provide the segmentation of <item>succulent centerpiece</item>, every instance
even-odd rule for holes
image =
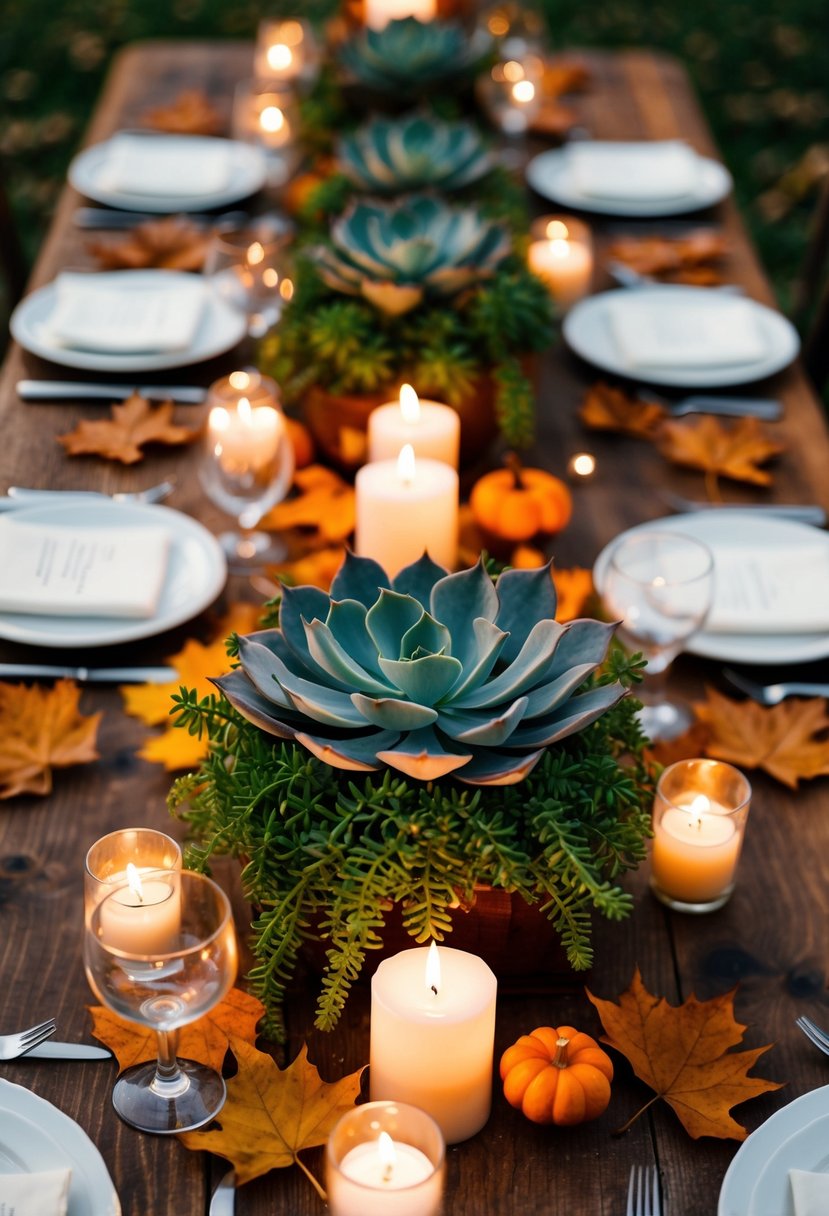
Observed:
[[[340,51],[340,60],[348,75],[354,80],[376,92],[395,98],[412,98],[435,88],[452,92],[463,86],[490,50],[492,40],[480,29],[471,36],[458,22],[439,20],[423,22],[414,17],[391,20],[382,30],[367,28],[344,43]]]
[[[447,121],[420,110],[396,119],[377,117],[340,137],[337,143],[337,166],[357,189],[368,194],[393,195],[430,188],[453,192],[478,181],[494,167],[492,153],[478,128],[469,120]]]
[[[210,753],[199,771],[175,783],[170,804],[194,829],[196,864],[206,865],[217,851],[244,857],[243,884],[260,911],[252,946],[259,961],[250,978],[275,1019],[304,942],[322,937],[328,956],[318,1008],[318,1026],[333,1027],[369,952],[379,947],[390,907],[400,908],[405,929],[415,940],[442,939],[451,928],[452,908],[472,906],[480,884],[503,889],[541,907],[561,938],[574,968],[590,966],[590,913],[620,919],[632,902],[613,880],[642,859],[647,828],[647,777],[633,701],[624,695],[637,670],[614,649],[607,655],[614,627],[590,619],[557,624],[555,590],[548,570],[508,570],[493,581],[483,563],[451,575],[425,556],[390,580],[376,562],[348,555],[328,594],[313,587],[285,589],[278,611],[278,625],[233,641],[239,667],[215,681],[219,694],[200,700],[194,692],[178,697],[179,724],[210,735]]]

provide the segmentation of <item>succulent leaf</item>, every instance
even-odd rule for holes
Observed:
[[[349,72],[365,85],[383,92],[411,94],[438,82],[445,86],[459,81],[486,53],[491,41],[483,32],[469,38],[461,26],[453,22],[439,21],[422,22],[413,17],[391,20],[382,30],[367,29],[344,44],[341,51],[342,62]]]
[[[399,119],[376,118],[340,139],[337,153],[340,170],[363,192],[392,195],[432,187],[451,192],[477,180],[492,169],[494,161],[480,133],[472,123],[466,121],[448,122],[419,111]]]

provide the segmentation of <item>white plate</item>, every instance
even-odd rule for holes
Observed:
[[[0,636],[15,641],[49,647],[88,648],[115,644],[157,635],[192,618],[213,602],[224,587],[227,575],[225,556],[217,540],[201,523],[186,514],[158,505],[85,500],[68,495],[57,502],[16,510],[15,519],[43,525],[89,527],[155,526],[167,529],[171,540],[167,572],[156,613],[152,618],[137,620],[120,618],[43,616],[14,613],[0,613]]]
[[[717,1212],[717,1216],[749,1216],[749,1205],[755,1185],[769,1158],[788,1138],[829,1112],[829,1086],[825,1086],[802,1096],[775,1113],[743,1143],[728,1168],[721,1187]]]
[[[611,332],[609,301],[624,301],[634,290],[638,300],[653,297],[660,309],[683,308],[711,298],[711,289],[683,286],[666,285],[609,291],[588,297],[574,305],[564,318],[562,330],[566,342],[577,355],[607,372],[642,382],[682,388],[724,387],[738,385],[768,377],[789,365],[799,352],[800,342],[797,332],[788,320],[779,313],[752,300],[744,301],[754,314],[755,323],[762,336],[764,353],[756,362],[706,367],[666,367],[655,370],[632,369],[621,357]]]
[[[627,200],[621,199],[604,199],[586,195],[579,190],[573,181],[567,149],[555,149],[541,153],[528,163],[526,173],[528,183],[540,195],[567,207],[603,214],[636,218],[656,217],[687,213],[712,206],[729,195],[733,187],[732,177],[722,164],[709,158],[699,158],[699,183],[697,189],[690,194],[673,198]]]
[[[790,1170],[796,1169],[817,1173],[829,1173],[829,1114],[817,1119],[796,1131],[769,1157],[758,1178],[751,1195],[748,1216],[795,1216],[795,1212],[788,1175]]]
[[[70,1167],[72,1172],[67,1216],[119,1216],[121,1210],[118,1198],[100,1153],[79,1125],[57,1108],[25,1088],[0,1079],[0,1173],[30,1173]]]
[[[199,194],[170,196],[128,193],[109,189],[101,181],[111,154],[111,141],[105,141],[83,150],[71,162],[68,172],[69,181],[76,190],[92,200],[110,206],[145,212],[162,213],[206,210],[225,206],[254,194],[265,184],[267,171],[266,160],[260,148],[242,142],[199,136],[153,135],[153,139],[163,140],[170,146],[178,144],[187,149],[220,145],[229,151],[228,185],[222,190]]]
[[[106,353],[62,347],[49,336],[47,322],[56,305],[56,286],[52,282],[26,296],[15,308],[10,321],[11,334],[23,348],[40,357],[65,366],[93,371],[131,373],[175,368],[207,360],[236,346],[245,335],[247,327],[246,317],[227,303],[207,284],[204,309],[192,344],[184,349],[159,352]],[[177,280],[193,280],[184,272],[162,270],[107,271],[96,276],[102,284],[129,290],[133,288],[144,289],[163,286],[165,280],[174,285]]]
[[[709,510],[665,517],[647,522],[628,530],[627,535],[650,531],[680,532],[703,542],[716,554],[718,543],[732,547],[775,544],[782,547],[808,541],[812,544],[823,544],[829,551],[829,533],[794,521],[730,509],[721,511]],[[714,633],[702,631],[691,638],[685,648],[688,652],[709,658],[743,663],[770,664],[812,661],[829,655],[829,633],[755,634]],[[617,537],[598,555],[593,570],[594,582],[599,591],[611,550],[619,538]]]

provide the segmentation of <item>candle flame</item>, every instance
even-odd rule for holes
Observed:
[[[577,453],[572,460],[572,470],[577,476],[584,477],[588,477],[595,471],[596,465],[595,457],[589,453]]]
[[[250,402],[247,397],[243,396],[238,400],[237,410],[237,414],[243,425],[250,425],[252,418],[252,412]]]
[[[553,257],[558,258],[565,258],[569,256],[570,250],[569,240],[558,238],[550,240],[550,252]]]
[[[569,230],[566,224],[560,220],[551,220],[546,227],[546,235],[551,241],[556,239],[565,240],[569,238]]]
[[[262,281],[264,286],[271,289],[275,289],[277,287],[279,280],[277,269],[270,267],[264,270],[262,277]]]
[[[278,106],[272,105],[268,105],[262,111],[260,117],[260,124],[263,130],[269,133],[275,133],[281,130],[285,124],[285,116],[283,111]]]
[[[224,432],[228,430],[230,423],[230,419],[228,411],[223,406],[216,406],[210,412],[208,422],[208,427],[211,432]]]
[[[413,425],[418,423],[420,419],[420,404],[418,395],[411,385],[407,384],[403,384],[400,390],[399,397],[401,414],[405,423]]]
[[[702,818],[710,809],[710,801],[707,796],[700,794],[694,797],[689,808],[689,813],[693,826],[701,829]]]
[[[232,388],[238,391],[244,391],[248,389],[251,383],[251,377],[249,373],[245,371],[236,371],[229,374],[229,382]]]
[[[416,466],[414,448],[411,444],[405,444],[402,448],[399,454],[397,464],[397,476],[404,484],[409,485],[413,482],[415,478]]]
[[[513,83],[524,79],[525,75],[524,68],[518,61],[511,60],[504,63],[502,69],[504,78]]]
[[[275,70],[284,70],[291,65],[293,58],[293,54],[290,48],[282,42],[268,47],[267,56],[268,65]]]
[[[128,884],[131,892],[139,901],[143,903],[143,890],[139,871],[133,863],[129,862],[126,866],[126,872]]]
[[[248,248],[246,257],[249,265],[254,266],[258,265],[264,260],[265,254],[265,250],[260,242],[254,241]]]
[[[392,1138],[387,1132],[381,1131],[378,1138],[378,1155],[382,1169],[382,1178],[385,1183],[391,1181],[396,1163],[397,1157]]]
[[[426,987],[437,995],[441,985],[441,969],[439,952],[434,939],[430,946],[426,961],[425,976]]]
[[[535,98],[535,86],[530,80],[520,80],[512,86],[512,93],[514,100],[518,103],[529,103]]]

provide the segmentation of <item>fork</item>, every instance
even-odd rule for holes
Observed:
[[[626,1216],[661,1216],[659,1177],[657,1167],[631,1166],[626,1211]]]
[[[69,498],[97,500],[106,499],[118,502],[155,503],[167,497],[174,488],[174,483],[168,480],[140,491],[130,492],[117,492],[111,495],[96,491],[77,490],[55,490],[13,486],[9,487],[7,498],[0,497],[0,512],[64,500]]]
[[[679,417],[696,413],[705,413],[728,417],[753,417],[766,421],[776,421],[782,417],[783,409],[781,402],[775,399],[723,396],[708,394],[692,394],[678,400],[666,397],[646,386],[637,388],[636,395],[640,400],[661,405],[670,416]]]
[[[22,1056],[53,1035],[56,1029],[56,1022],[50,1019],[19,1033],[0,1035],[0,1060],[5,1061],[13,1060]]]
[[[829,683],[796,682],[796,681],[763,685],[757,683],[726,666],[723,670],[724,677],[737,688],[762,705],[773,706],[790,696],[829,696]]]
[[[805,1016],[797,1017],[795,1024],[818,1049],[825,1054],[829,1056],[829,1035],[809,1018]]]

